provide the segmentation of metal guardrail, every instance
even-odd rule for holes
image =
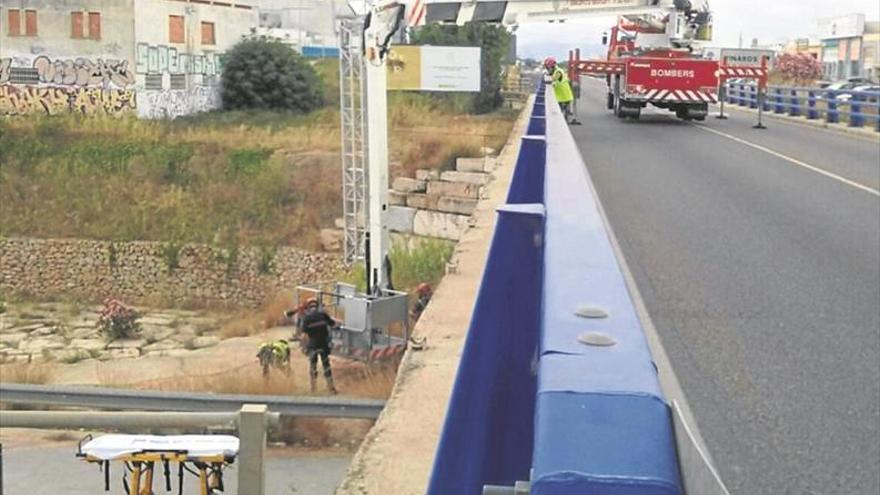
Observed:
[[[880,132],[880,92],[860,92],[849,90],[840,91],[810,88],[779,86],[768,86],[762,107],[765,112],[805,117],[809,120],[823,120],[829,123],[847,122],[850,127],[864,127],[873,124],[874,129]],[[730,83],[725,87],[726,93],[725,98],[728,103],[758,109],[759,99],[757,86],[753,84]]]
[[[282,416],[352,418],[376,419],[384,406],[385,401],[372,399],[352,399],[337,397],[299,397],[248,395],[235,395],[103,388],[95,387],[60,387],[2,383],[0,387],[0,403],[112,409],[119,410],[198,412],[232,412],[240,410],[244,404],[266,404],[271,412],[278,413]]]

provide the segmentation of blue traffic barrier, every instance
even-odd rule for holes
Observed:
[[[518,157],[507,198],[507,204],[544,203],[544,197],[546,160],[546,139],[542,136],[524,136],[521,140],[520,149]]]
[[[834,91],[827,91],[825,94],[825,99],[827,107],[826,112],[826,121],[830,123],[838,123],[840,118],[839,115],[837,100],[837,93]]]
[[[775,104],[774,112],[778,114],[784,113],[785,109],[783,105],[783,101],[782,92],[781,88],[772,88]]]
[[[538,136],[544,136],[546,133],[546,118],[543,116],[532,116],[529,120],[527,128],[527,135]]]
[[[866,119],[862,113],[862,108],[860,103],[863,95],[853,93],[850,99],[850,118],[849,127],[863,127]]]
[[[480,495],[484,485],[513,485],[517,480],[528,480],[532,460],[536,379],[532,370],[537,347],[540,319],[540,294],[542,289],[543,247],[539,241],[543,234],[544,208],[541,204],[507,205],[499,209],[498,220],[453,389],[427,492],[431,495]]]
[[[617,259],[608,230],[584,163],[559,111],[548,111],[543,312],[540,342],[531,495],[619,494],[680,495],[682,490],[670,410],[661,391],[657,372],[642,326]],[[614,345],[588,345],[589,335],[605,337]],[[584,318],[577,313],[589,310],[606,314],[604,318]]]
[[[814,120],[819,118],[819,112],[817,109],[817,98],[816,91],[810,90],[808,93],[808,106],[807,119]]]
[[[790,103],[789,116],[801,116],[801,107],[800,100],[797,89],[790,89]]]

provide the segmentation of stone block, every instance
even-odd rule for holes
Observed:
[[[427,192],[429,195],[444,196],[450,196],[474,199],[478,199],[480,192],[480,186],[472,184],[460,182],[432,181],[427,184]]]
[[[333,229],[320,229],[320,238],[322,247],[325,251],[332,252],[341,251],[344,238],[344,234],[341,230]]]
[[[164,340],[145,346],[142,350],[146,353],[161,351],[166,351],[176,349],[183,349],[183,344],[180,342],[172,340]]]
[[[477,172],[481,173],[487,171],[487,159],[485,158],[458,158],[456,161],[456,170],[460,172]]]
[[[413,231],[414,219],[417,210],[414,208],[398,206],[390,206],[386,216],[387,225],[390,231],[409,233]]]
[[[21,342],[19,346],[20,350],[36,354],[38,354],[48,350],[57,350],[66,348],[66,344],[61,339],[53,338],[39,338],[37,339],[31,339]]]
[[[419,180],[426,181],[439,180],[440,176],[440,171],[436,170],[426,169],[420,169],[415,172],[416,179]]]
[[[476,199],[472,199],[452,197],[440,197],[435,208],[439,211],[471,216],[472,215],[476,207],[478,201]]]
[[[453,240],[459,240],[464,231],[468,228],[468,216],[455,214],[424,210],[418,210],[415,215],[413,232],[418,235]]]
[[[100,351],[105,349],[107,345],[104,341],[95,339],[74,339],[70,341],[69,347],[75,349],[81,349],[87,351]]]
[[[141,352],[139,348],[122,348],[120,349],[109,349],[109,355],[110,359],[115,359],[136,358],[141,356]]]
[[[28,334],[23,332],[18,332],[14,333],[10,333],[0,334],[0,343],[4,344],[10,347],[16,347],[27,338]]]
[[[146,341],[143,339],[119,339],[111,342],[107,345],[107,349],[111,350],[126,349],[139,349],[145,345],[146,345]]]
[[[413,178],[403,177],[396,177],[392,183],[392,189],[403,193],[424,192],[426,188],[426,184],[424,180],[418,180]]]
[[[419,193],[415,193],[407,195],[407,206],[419,209],[437,209],[437,204],[440,198],[439,196]]]
[[[215,336],[202,336],[194,338],[191,342],[189,346],[193,349],[199,349],[216,346],[220,341],[219,337]]]
[[[487,184],[492,177],[486,173],[472,172],[446,171],[441,174],[441,180],[451,182],[465,183],[482,186]]]
[[[406,206],[407,194],[398,191],[392,190],[388,190],[388,204],[394,206]]]

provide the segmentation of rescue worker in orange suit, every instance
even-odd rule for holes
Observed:
[[[558,66],[554,57],[547,57],[544,62],[544,66],[551,80],[555,96],[567,122],[569,122],[572,115],[571,106],[574,96],[568,76],[565,70]]]
[[[333,380],[330,359],[331,345],[332,339],[331,330],[337,323],[325,312],[319,309],[317,300],[311,299],[307,302],[305,312],[302,317],[302,330],[308,337],[308,342],[306,348],[308,354],[310,369],[310,388],[312,392],[316,392],[316,384],[318,372],[317,367],[317,360],[321,359],[328,390],[332,395],[337,393]]]

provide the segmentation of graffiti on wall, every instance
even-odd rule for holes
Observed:
[[[128,89],[114,89],[47,86],[17,86],[6,84],[0,86],[0,116],[43,115],[56,115],[64,113],[77,113],[87,115],[107,114],[116,115],[136,110],[136,102],[135,91]]]
[[[86,58],[52,58],[45,55],[40,55],[28,66],[22,66],[21,61],[16,62],[11,58],[0,59],[0,84],[44,84],[81,87],[124,88],[134,85],[135,81],[135,76],[128,66],[128,60],[111,59],[105,60],[100,58],[93,60]]]
[[[213,53],[200,54],[182,53],[175,48],[162,45],[151,45],[144,43],[138,43],[136,50],[136,72],[140,74],[179,74],[213,76],[217,75],[221,72],[223,63],[223,54]]]
[[[138,115],[142,118],[155,119],[173,118],[194,113],[220,108],[221,100],[218,87],[197,86],[192,88],[183,90],[140,91],[137,96]]]

